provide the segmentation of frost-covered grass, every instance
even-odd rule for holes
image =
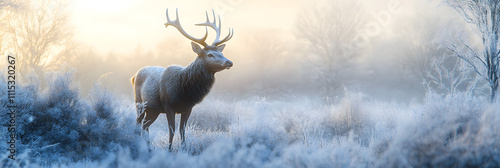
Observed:
[[[80,93],[69,75],[61,75],[53,77],[49,90],[39,91],[37,84],[19,87],[16,99],[21,109],[17,120],[19,137],[17,161],[11,161],[5,152],[1,157],[1,167],[184,167],[496,167],[500,166],[500,103],[488,104],[486,100],[461,94],[446,96],[429,94],[423,104],[414,104],[407,106],[373,100],[359,93],[349,94],[336,104],[326,105],[312,101],[306,98],[287,101],[274,101],[259,99],[226,101],[210,97],[194,108],[186,132],[187,137],[185,145],[181,145],[178,130],[175,137],[172,151],[168,151],[168,130],[165,116],[161,115],[150,129],[151,148],[150,153],[147,144],[135,122],[135,109],[132,102],[116,98],[104,89],[96,87],[88,98]],[[6,90],[0,90],[2,103],[1,110],[6,111]],[[0,143],[0,151],[6,151],[6,143]],[[8,137],[2,136],[0,141],[6,142]],[[6,136],[5,126],[0,132]],[[4,120],[6,116],[2,115],[0,119]]]

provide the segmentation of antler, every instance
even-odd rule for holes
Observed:
[[[224,39],[220,40],[219,41],[220,35],[221,22],[220,15],[218,15],[219,19],[219,23],[217,27],[216,22],[215,14],[214,10],[212,10],[213,14],[213,22],[210,22],[208,15],[208,12],[206,12],[206,22],[204,23],[196,24],[196,26],[205,26],[213,28],[216,32],[216,36],[215,40],[212,45],[215,46],[219,45],[231,39],[233,35],[233,29],[229,28],[229,33]]]
[[[168,8],[166,11],[167,23],[165,23],[166,28],[167,27],[170,25],[171,25],[178,29],[178,30],[182,35],[191,40],[204,46],[205,48],[207,45],[208,44],[204,41],[207,39],[208,34],[208,30],[206,28],[206,32],[204,37],[200,39],[196,38],[193,37],[186,32],[185,31],[182,27],[179,20],[178,10],[176,8],[176,20],[172,21],[172,19],[171,21],[168,15]]]

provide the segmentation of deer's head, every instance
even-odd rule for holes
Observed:
[[[233,30],[229,28],[229,34],[223,39],[219,41],[220,35],[221,22],[219,17],[219,22],[217,26],[216,21],[215,13],[213,11],[213,22],[210,22],[207,12],[206,14],[206,22],[204,23],[196,24],[196,26],[206,26],[206,31],[205,36],[201,38],[195,38],[188,34],[182,27],[180,23],[177,8],[176,11],[176,20],[172,21],[168,15],[168,8],[166,12],[167,22],[165,25],[167,27],[171,25],[178,29],[181,34],[192,41],[191,43],[193,51],[198,55],[198,59],[204,62],[206,66],[208,71],[216,72],[231,68],[234,64],[224,56],[222,52],[225,46],[223,43],[231,39],[233,35]],[[207,27],[214,29],[216,33],[215,41],[209,46],[205,41],[207,39],[208,33]]]

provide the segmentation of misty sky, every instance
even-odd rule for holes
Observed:
[[[277,28],[289,31],[294,22],[298,9],[306,3],[306,1],[275,1],[271,2],[263,0],[254,1],[236,0],[230,0],[231,2],[220,0],[197,1],[191,0],[186,1],[172,0],[161,1],[117,0],[77,0],[70,5],[70,9],[72,16],[72,23],[75,28],[75,38],[82,43],[90,45],[95,51],[105,54],[112,50],[115,53],[125,53],[133,51],[139,45],[146,50],[155,50],[159,42],[168,38],[176,37],[177,38],[181,37],[177,31],[173,28],[165,29],[164,24],[166,20],[165,13],[166,8],[171,9],[170,16],[175,19],[175,8],[179,8],[179,13],[182,25],[189,33],[195,36],[201,36],[204,32],[203,28],[194,26],[194,24],[204,22],[205,18],[205,11],[215,9],[217,14],[221,15],[223,35],[226,35],[228,27],[234,28],[236,40],[241,34],[241,29],[250,27],[267,28]]]
[[[124,54],[132,51],[139,46],[143,49],[151,51],[156,49],[159,42],[171,38],[181,38],[180,34],[173,28],[166,29],[162,24],[166,22],[165,13],[166,8],[171,9],[170,17],[175,17],[174,9],[178,7],[183,27],[191,34],[195,36],[201,36],[204,29],[193,25],[205,21],[205,11],[215,9],[217,14],[221,15],[223,27],[223,36],[227,32],[228,26],[234,28],[235,34],[233,41],[244,33],[243,29],[260,28],[273,28],[288,32],[293,36],[293,28],[297,15],[302,11],[312,8],[316,5],[321,6],[322,2],[318,0],[280,0],[276,1],[260,0],[212,0],[196,1],[192,0],[182,1],[178,0],[150,1],[128,0],[76,0],[69,7],[72,17],[72,24],[75,28],[75,38],[80,42],[91,46],[93,50],[105,55],[111,51]],[[382,10],[386,10],[390,0],[368,1],[361,1],[365,9],[373,13]],[[399,17],[404,16],[414,10],[410,4],[415,2],[391,0],[399,4],[402,12],[391,17],[390,24]],[[391,27],[384,27],[383,30],[387,36],[391,31]]]
[[[332,14],[345,13],[362,13],[361,25],[355,31],[367,36],[367,45],[360,50],[361,54],[355,61],[355,66],[342,73],[349,88],[358,88],[368,94],[385,96],[389,99],[396,97],[421,97],[425,92],[422,88],[420,79],[405,73],[404,61],[412,60],[406,59],[413,48],[425,43],[423,47],[440,48],[440,44],[436,40],[455,27],[471,27],[460,23],[463,19],[456,12],[441,1],[421,0],[359,0],[359,9],[350,9],[353,1],[303,0],[213,0],[193,1],[167,0],[163,1],[115,0],[74,0],[68,8],[74,32],[74,38],[84,50],[88,46],[93,52],[92,56],[115,59],[105,63],[110,69],[95,70],[95,63],[90,64],[95,74],[82,81],[91,81],[105,74],[111,74],[101,81],[107,81],[115,86],[119,83],[121,87],[118,92],[128,94],[132,91],[129,79],[140,68],[146,66],[167,66],[173,64],[185,66],[195,58],[190,45],[190,41],[184,37],[173,27],[165,28],[166,17],[165,12],[168,7],[171,19],[175,19],[175,9],[178,8],[182,26],[192,36],[200,38],[205,32],[204,28],[193,24],[205,22],[205,11],[215,10],[222,20],[222,38],[227,35],[229,27],[234,29],[234,37],[227,43],[224,54],[236,64],[231,70],[217,74],[217,79],[224,82],[216,82],[213,91],[239,91],[243,94],[256,91],[262,91],[266,88],[286,88],[292,93],[296,93],[296,88],[303,89],[304,93],[318,94],[309,81],[315,72],[308,60],[309,46],[306,39],[298,36],[299,18],[310,11],[321,11],[326,6],[334,4],[334,10],[342,10]],[[215,34],[213,30],[208,29],[209,36],[207,40],[210,44]],[[273,47],[279,47],[274,53],[268,53]],[[389,14],[381,17],[381,13]],[[110,64],[117,64],[117,68]],[[350,15],[344,18],[351,19]],[[270,45],[271,49],[264,47]]]

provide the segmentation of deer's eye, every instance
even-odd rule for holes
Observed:
[[[213,54],[209,54],[206,56],[211,57],[213,58],[215,56]]]

